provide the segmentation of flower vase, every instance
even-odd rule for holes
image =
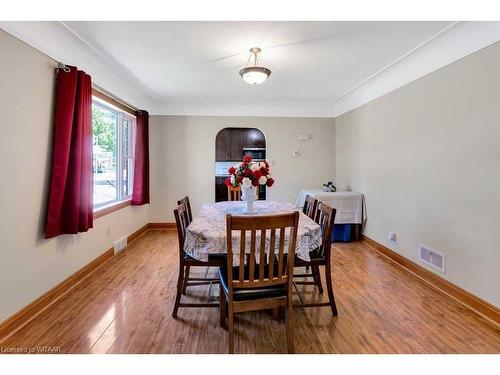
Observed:
[[[255,214],[256,210],[254,206],[254,201],[257,200],[256,189],[256,187],[254,186],[245,187],[243,184],[241,187],[242,194],[241,195],[241,200],[242,200],[247,203],[246,204],[244,209],[243,210],[243,214]]]

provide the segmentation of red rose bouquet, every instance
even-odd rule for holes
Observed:
[[[226,186],[235,186],[242,185],[245,187],[264,185],[271,187],[274,183],[274,179],[271,175],[270,167],[268,161],[253,162],[251,156],[246,155],[243,159],[243,161],[234,166],[229,168],[228,170],[230,177],[225,180]]]

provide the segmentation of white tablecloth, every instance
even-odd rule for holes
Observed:
[[[205,204],[199,213],[188,226],[184,246],[184,251],[195,259],[207,261],[209,253],[226,253],[226,214],[241,215],[246,202],[231,201],[223,202]],[[299,226],[297,236],[296,255],[300,258],[307,261],[310,260],[309,252],[320,246],[322,241],[320,226],[301,212],[299,220]],[[298,209],[291,204],[286,202],[264,201],[255,201],[254,205],[257,211],[257,215],[266,215],[291,212]],[[233,254],[239,254],[239,234],[234,233],[233,240]],[[285,252],[288,247],[288,234],[285,238]],[[260,244],[260,238],[257,238],[256,244]],[[250,248],[248,243],[246,248],[248,253]],[[276,247],[280,243],[276,238]],[[270,237],[270,231],[267,231],[267,236]],[[246,236],[247,243],[251,240]],[[234,256],[236,262],[239,256]],[[258,237],[261,232],[257,232]]]
[[[362,224],[363,216],[362,209],[363,211],[363,195],[359,193],[346,191],[332,192],[325,192],[319,189],[309,189],[305,190],[301,190],[297,198],[296,205],[297,208],[302,209],[306,196],[309,195],[330,206],[337,210],[335,220],[335,224]]]

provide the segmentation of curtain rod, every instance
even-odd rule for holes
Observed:
[[[138,108],[132,105],[120,98],[114,95],[108,91],[97,85],[93,83],[92,84],[92,88],[110,97],[114,100],[123,105],[134,111],[140,111]],[[70,72],[70,68],[66,65],[63,63],[58,61],[57,64],[58,68],[63,70],[65,72]]]
[[[63,63],[61,62],[57,62],[57,64],[58,68],[63,70],[65,72],[70,72],[70,68]]]
[[[112,94],[108,91],[93,83],[92,84],[92,88],[110,97],[114,100],[123,105],[134,111],[140,111],[141,110],[120,98]]]

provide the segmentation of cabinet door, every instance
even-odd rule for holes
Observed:
[[[230,160],[235,161],[239,161],[242,159],[243,155],[243,139],[244,129],[236,128],[231,128],[230,131]]]
[[[217,134],[216,141],[216,161],[226,161],[230,160],[230,129],[223,129]]]
[[[223,177],[216,177],[215,186],[215,200],[216,202],[227,201],[228,196],[226,184],[225,186],[225,178]]]
[[[249,148],[262,148],[266,147],[265,139],[264,135],[260,130],[256,129],[246,129],[244,133],[244,142],[243,140],[244,146],[242,147]]]

